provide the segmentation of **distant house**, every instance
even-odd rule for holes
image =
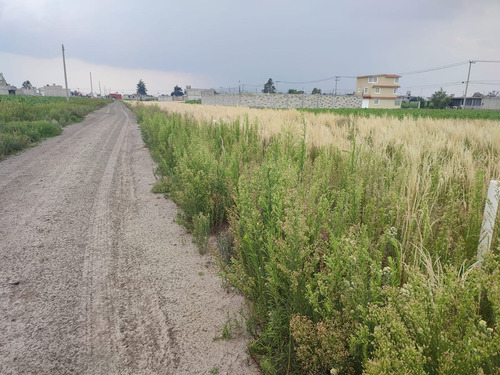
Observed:
[[[116,99],[122,99],[122,95],[118,93],[110,93],[109,96],[109,98]]]
[[[481,97],[476,97],[472,96],[466,98],[465,109],[472,109],[495,110],[500,110],[500,97],[487,97],[489,96]],[[460,97],[453,97],[451,98],[449,106],[453,108],[462,108],[463,106],[464,96]]]
[[[16,93],[17,88],[8,84],[7,83],[2,73],[0,73],[0,95],[15,95]]]
[[[394,74],[380,74],[376,75],[366,75],[357,77],[356,86],[356,95],[362,96],[362,108],[382,108],[386,109],[401,108],[401,102],[398,98],[397,90],[400,88],[399,79],[401,76]]]
[[[123,94],[122,97],[123,100],[139,100],[141,98],[140,95],[136,94]]]
[[[40,89],[43,91],[43,95],[49,97],[66,97],[66,89],[62,89],[64,88],[62,86],[53,84],[52,86],[47,85]]]

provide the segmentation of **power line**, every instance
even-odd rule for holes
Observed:
[[[436,87],[442,87],[458,85],[462,85],[463,83],[463,81],[458,81],[454,82],[451,82],[435,84],[420,85],[412,86],[405,86],[401,87],[401,90],[408,89],[417,88]]]
[[[334,77],[330,77],[316,80],[308,81],[276,81],[276,83],[295,84],[306,84],[323,82],[332,80],[336,80],[338,78],[358,78],[354,76],[332,76]]]
[[[500,63],[500,61],[494,60],[475,60],[476,62],[489,63]]]
[[[462,61],[464,62],[460,62],[437,67],[424,69],[420,70],[405,72],[397,73],[400,75],[408,75],[424,73],[429,72],[446,69],[468,64],[470,62],[468,61]]]

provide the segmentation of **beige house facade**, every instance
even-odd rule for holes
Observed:
[[[355,95],[362,96],[362,108],[371,108],[392,109],[401,107],[401,102],[398,98],[398,94],[397,92],[400,87],[399,82],[400,76],[396,74],[380,74],[376,75],[357,76]]]

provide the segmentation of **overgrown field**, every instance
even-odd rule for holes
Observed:
[[[500,372],[500,281],[499,232],[495,230],[491,252],[481,268],[474,267],[488,182],[500,177],[500,125],[497,121],[376,118],[264,110],[231,109],[240,113],[229,113],[227,108],[176,105],[165,107],[166,113],[155,107],[136,107],[144,139],[158,165],[156,191],[163,191],[175,200],[182,210],[182,220],[194,233],[201,247],[207,245],[203,239],[209,231],[217,237],[218,256],[225,281],[238,288],[251,302],[252,314],[246,325],[255,338],[249,349],[266,374],[496,374]]]
[[[107,104],[110,100],[95,99],[73,98],[67,103],[66,98],[1,95],[0,100],[0,158],[25,148],[45,138],[60,134],[64,125],[81,121],[89,113]]]
[[[303,111],[317,113],[332,113],[342,115],[351,115],[367,117],[375,117],[390,116],[402,119],[406,117],[416,118],[425,117],[436,119],[481,119],[500,120],[500,111],[494,110],[475,110],[431,109],[360,109],[300,109]]]

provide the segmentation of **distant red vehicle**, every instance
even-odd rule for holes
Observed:
[[[118,99],[122,99],[122,95],[117,93],[110,93],[109,96],[109,98]]]

